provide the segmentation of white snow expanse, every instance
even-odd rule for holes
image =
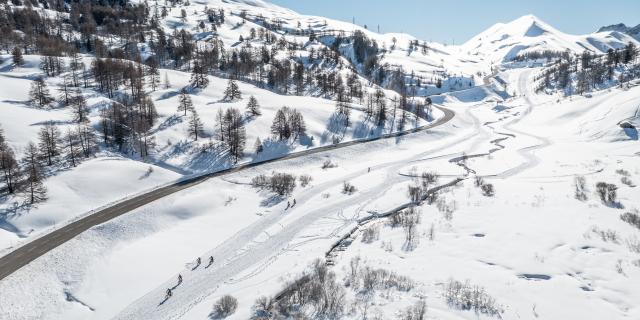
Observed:
[[[528,50],[592,50],[600,52],[626,44],[631,38],[615,32],[576,36],[561,33],[531,15],[490,28],[460,47],[429,43],[430,55],[405,52],[411,35],[377,34],[350,24],[319,17],[305,16],[258,0],[194,1],[188,11],[206,6],[278,17],[293,29],[299,22],[319,30],[362,30],[388,47],[395,36],[398,45],[382,61],[403,66],[405,71],[428,74],[447,72],[473,82],[472,89],[448,83],[432,101],[456,113],[452,120],[433,129],[393,139],[382,140],[257,167],[210,180],[157,201],[91,229],[0,281],[0,319],[208,319],[215,301],[227,293],[238,299],[238,310],[229,319],[248,319],[256,297],[276,295],[286,281],[296,278],[358,224],[358,219],[393,209],[408,202],[407,189],[413,182],[412,173],[438,172],[440,185],[461,177],[464,181],[441,192],[435,204],[422,204],[417,246],[408,251],[402,228],[392,228],[382,219],[375,219],[359,229],[378,228],[379,236],[371,243],[362,242],[361,230],[352,235],[353,243],[333,258],[339,284],[345,282],[354,257],[370,267],[387,269],[412,279],[415,285],[410,291],[382,290],[366,297],[347,289],[348,306],[359,299],[359,307],[347,307],[345,319],[363,319],[363,310],[382,319],[400,318],[405,308],[422,299],[428,304],[427,319],[476,319],[490,316],[451,308],[443,297],[445,284],[450,278],[483,286],[501,308],[501,319],[640,319],[640,230],[621,220],[620,215],[640,208],[640,188],[620,182],[623,177],[640,184],[640,147],[637,134],[618,125],[623,119],[640,126],[640,83],[634,82],[628,89],[614,88],[592,93],[588,97],[535,94],[533,80],[539,68],[513,68],[496,74],[507,83],[506,88],[493,80],[483,86],[478,73],[489,73],[490,66]],[[13,209],[14,198],[0,198],[0,254],[110,203],[195,174],[229,167],[227,160],[203,156],[198,150],[208,139],[194,143],[186,137],[186,123],[176,111],[176,91],[187,84],[190,74],[165,69],[173,87],[151,93],[161,118],[154,134],[157,145],[149,162],[103,150],[97,157],[46,179],[50,199],[27,212]],[[322,97],[281,95],[240,82],[244,100],[232,103],[220,102],[227,80],[211,76],[209,88],[191,96],[210,136],[218,108],[243,107],[251,94],[257,97],[264,113],[247,124],[249,150],[256,137],[266,137],[276,109],[286,105],[303,112],[311,139],[306,144],[276,145],[266,155],[275,156],[333,143],[331,137],[338,134],[346,141],[393,132],[397,127],[378,128],[365,121],[359,106],[354,105],[353,124],[346,132],[331,132],[329,126],[335,103]],[[26,104],[30,80],[40,73],[37,56],[25,56],[26,66],[14,68],[6,54],[0,67],[0,125],[19,156],[46,120],[69,125],[71,116],[65,109],[39,110]],[[298,186],[288,199],[276,199],[249,186],[253,177],[275,171],[313,177],[309,186]],[[618,185],[618,205],[604,205],[594,191],[597,181]],[[227,24],[218,29],[226,45],[231,45],[252,26],[235,27],[236,17],[229,15]],[[93,125],[97,127],[98,112],[108,99],[87,88]],[[474,183],[474,174],[495,186],[495,197],[484,197]],[[574,199],[574,177],[586,178],[588,200]],[[197,20],[178,20],[179,8],[174,8],[165,23],[193,29]],[[350,195],[341,192],[345,180],[358,189]],[[53,92],[60,78],[46,79]],[[328,159],[338,167],[320,169]],[[175,286],[172,297],[165,301],[166,290]],[[434,108],[434,121],[444,115]],[[295,199],[297,205],[287,209],[287,202]],[[465,163],[451,161],[466,155]],[[205,269],[209,256],[216,261]],[[409,128],[426,124],[422,119]],[[184,278],[176,287],[178,274]]]

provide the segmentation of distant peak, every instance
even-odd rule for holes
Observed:
[[[511,23],[516,23],[521,22],[530,23],[541,22],[543,21],[536,16],[532,14],[528,14],[523,16],[522,16],[512,21]]]
[[[555,30],[553,28],[534,15],[532,14],[528,14],[514,20],[506,24],[506,30],[527,37],[536,37],[540,36],[549,32],[553,32]]]
[[[536,20],[539,20],[538,17],[532,14],[526,14],[528,15],[523,15],[521,18]]]
[[[615,31],[620,32],[626,32],[630,29],[623,23],[617,23],[619,24],[615,24],[601,27],[597,32]]]

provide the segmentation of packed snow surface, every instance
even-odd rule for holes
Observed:
[[[383,219],[372,219],[352,235],[352,244],[332,257],[339,284],[346,282],[354,258],[373,268],[384,268],[410,278],[416,285],[407,292],[388,290],[365,296],[346,287],[348,303],[367,298],[355,308],[348,305],[344,319],[362,319],[364,310],[385,319],[398,318],[406,308],[421,299],[427,302],[429,319],[483,319],[489,316],[453,308],[444,298],[445,284],[453,279],[482,286],[501,309],[501,319],[640,319],[640,230],[621,220],[620,215],[640,208],[640,148],[637,130],[619,125],[623,122],[640,127],[640,87],[637,82],[583,96],[568,97],[534,93],[534,77],[540,69],[516,68],[494,74],[503,84],[476,76],[489,71],[491,63],[503,63],[522,53],[538,50],[603,52],[635,40],[615,30],[580,36],[564,34],[531,15],[506,24],[497,24],[460,47],[429,43],[430,53],[408,52],[408,42],[416,39],[406,34],[379,34],[345,22],[304,15],[258,0],[193,1],[190,10],[211,7],[283,19],[285,27],[294,29],[299,23],[315,30],[359,30],[389,47],[395,38],[398,44],[384,55],[383,61],[426,76],[447,72],[461,80],[439,91],[427,92],[436,105],[455,111],[455,118],[439,127],[398,138],[375,141],[253,168],[216,178],[163,198],[89,230],[39,258],[0,281],[0,319],[209,319],[215,300],[228,293],[239,299],[238,309],[229,319],[249,319],[252,305],[258,296],[274,296],[288,280],[296,278],[362,220],[409,203],[407,189],[421,172],[438,172],[440,185],[462,178],[457,185],[442,190],[436,203],[419,205],[418,242],[408,248],[402,228],[393,228]],[[194,104],[206,127],[206,138],[194,143],[186,137],[186,121],[176,111],[178,90],[188,83],[189,73],[162,69],[170,78],[172,87],[151,93],[159,113],[159,124],[153,129],[157,144],[152,157],[146,160],[105,151],[73,168],[58,171],[46,180],[50,199],[26,212],[12,209],[14,201],[0,202],[0,247],[3,255],[20,244],[105,205],[190,175],[231,167],[226,159],[203,156],[199,151],[213,133],[216,111],[230,107],[243,108],[250,94],[257,97],[264,114],[247,122],[248,146],[258,137],[267,137],[275,111],[284,105],[300,110],[306,119],[309,139],[297,144],[273,144],[265,156],[276,156],[329,144],[336,135],[344,142],[399,130],[395,126],[377,127],[366,121],[360,106],[354,104],[353,125],[344,131],[335,131],[332,122],[335,103],[323,97],[282,95],[240,82],[243,100],[232,102],[221,101],[227,80],[211,76],[209,88],[192,94]],[[70,126],[70,115],[66,109],[40,110],[27,105],[29,82],[40,73],[38,56],[25,56],[26,65],[15,69],[4,54],[0,72],[0,122],[10,143],[20,157],[27,143],[36,139],[39,128],[47,121]],[[298,185],[289,197],[281,197],[250,187],[253,176],[282,172],[312,177],[309,186]],[[229,47],[252,26],[251,22],[236,28],[237,17],[230,15],[228,24],[218,30]],[[598,181],[617,185],[617,202],[604,204],[595,192]],[[88,89],[92,125],[97,128],[99,110],[110,100]],[[198,19],[179,20],[177,7],[164,22],[169,31],[171,24],[194,29]],[[496,195],[487,198],[473,182],[476,175],[494,186]],[[586,180],[586,199],[575,199],[575,179],[579,176]],[[362,242],[363,228],[376,227],[380,235],[370,243]],[[342,191],[345,181],[357,188],[351,195]],[[46,80],[53,92],[61,79],[53,77]],[[428,123],[421,119],[411,123],[411,128]]]

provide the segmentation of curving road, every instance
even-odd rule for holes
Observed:
[[[456,115],[453,111],[446,108],[435,106],[444,112],[444,116],[431,124],[405,131],[387,134],[377,137],[350,141],[333,145],[329,145],[289,154],[281,157],[244,164],[228,169],[197,176],[168,185],[120,202],[103,209],[34,240],[29,242],[0,258],[0,281],[34,260],[75,237],[88,229],[113,219],[154,201],[164,197],[199,184],[211,178],[223,176],[250,168],[270,163],[278,162],[323,152],[379,140],[399,137],[430,129],[444,124],[451,120]]]

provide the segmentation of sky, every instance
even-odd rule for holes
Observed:
[[[441,0],[435,1],[427,0],[265,0],[304,14],[322,16],[338,20],[351,22],[354,17],[357,25],[366,25],[375,32],[379,24],[381,33],[394,32],[405,32],[424,40],[460,44],[498,22],[507,22],[527,14],[532,14],[563,32],[573,34],[581,34],[595,32],[601,26],[623,22],[629,26],[640,24],[640,0],[536,0],[474,0]]]

